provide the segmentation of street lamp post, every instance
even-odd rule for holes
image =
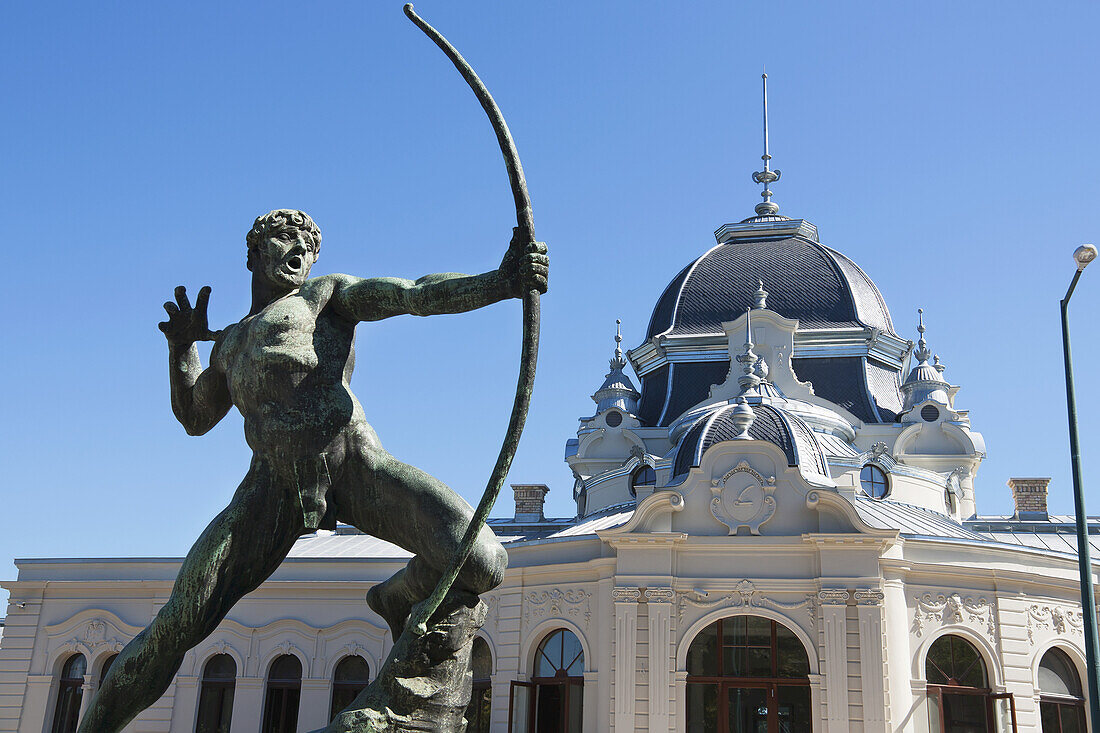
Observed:
[[[1077,269],[1065,296],[1061,301],[1061,314],[1072,470],[1082,604],[1091,725],[1092,731],[1100,731],[1100,650],[1097,637],[1097,621],[1092,577],[1091,556],[1081,474],[1081,461],[1067,313],[1068,304],[1083,270],[1097,255],[1097,248],[1090,243],[1077,248],[1074,253]]]

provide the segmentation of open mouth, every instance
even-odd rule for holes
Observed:
[[[301,256],[295,255],[288,259],[286,263],[289,269],[296,272],[300,270],[303,264]]]

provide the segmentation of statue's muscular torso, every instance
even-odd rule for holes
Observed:
[[[232,402],[244,417],[246,440],[255,453],[288,458],[323,452],[342,436],[350,423],[365,423],[361,407],[350,390],[349,382],[354,366],[354,324],[329,305],[337,283],[333,275],[313,279],[221,332],[211,353],[211,365],[225,376]]]

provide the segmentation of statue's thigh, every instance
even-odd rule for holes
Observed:
[[[295,500],[294,487],[280,485],[269,467],[255,461],[228,506],[213,519],[190,550],[181,569],[175,590],[183,590],[185,598],[176,597],[174,601],[190,608],[201,616],[224,613],[239,598],[257,587],[277,568],[302,531],[301,511]]]
[[[345,475],[336,492],[337,514],[340,520],[352,524],[367,533],[398,545],[430,560],[448,558],[459,544],[474,512],[465,500],[445,484],[422,470],[397,460],[381,449],[375,449]]]

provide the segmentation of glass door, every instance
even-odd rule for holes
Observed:
[[[771,708],[769,690],[765,687],[726,686],[727,716],[726,730],[730,733],[772,733],[769,722]]]

